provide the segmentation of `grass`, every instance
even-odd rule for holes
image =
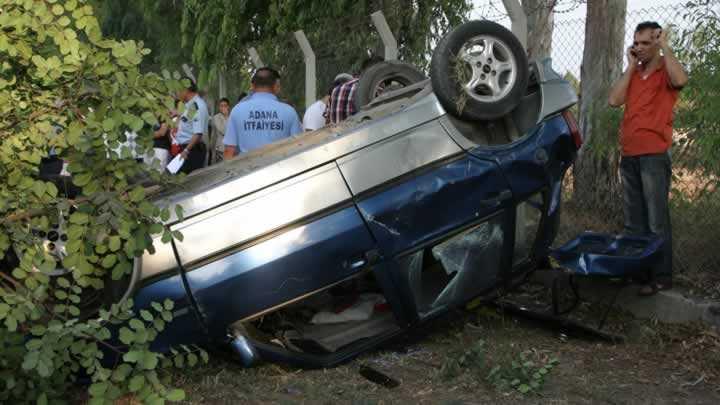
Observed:
[[[223,359],[214,358],[211,365],[195,371],[177,372],[175,382],[187,391],[187,404],[264,403],[351,404],[466,404],[489,403],[507,404],[524,403],[650,403],[678,401],[682,403],[719,403],[720,394],[717,390],[720,365],[709,359],[710,352],[720,353],[720,341],[710,332],[696,327],[674,328],[651,322],[635,322],[623,316],[614,317],[615,322],[631,322],[634,337],[625,345],[613,345],[570,337],[561,339],[558,331],[498,314],[485,308],[454,316],[433,322],[425,333],[361,357],[347,364],[328,370],[300,370],[269,364],[247,370]],[[516,379],[518,368],[512,369],[522,354],[524,361],[533,361],[533,370],[558,361],[547,374],[539,390],[523,395],[516,389],[498,388],[485,377],[497,366],[510,371],[509,379]],[[360,365],[366,365],[399,381],[400,387],[389,389],[366,380],[358,373]],[[459,372],[449,377],[443,369],[455,360]]]

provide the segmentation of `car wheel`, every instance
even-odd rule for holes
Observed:
[[[430,74],[434,93],[447,111],[460,118],[470,120],[491,120],[499,118],[513,110],[518,104],[527,86],[529,74],[529,68],[526,54],[519,40],[508,30],[499,24],[489,21],[471,21],[455,28],[442,39],[434,51],[430,68]]]
[[[399,89],[416,83],[426,79],[425,75],[415,67],[406,63],[395,61],[384,61],[376,64],[367,69],[360,78],[358,84],[355,94],[355,102],[358,107],[366,105],[382,94],[386,92]]]
[[[109,275],[104,280],[104,287],[100,289],[87,287],[82,290],[79,302],[75,304],[80,312],[77,318],[86,319],[96,315],[100,308],[125,300],[137,280],[139,273],[138,259],[135,259],[132,273],[114,281]],[[32,233],[47,254],[53,257],[57,263],[55,269],[45,273],[50,279],[51,285],[57,286],[57,280],[63,276],[67,279],[72,279],[72,268],[66,268],[63,264],[63,260],[67,254],[65,245],[68,239],[66,232],[66,224],[73,209],[69,212],[59,212],[57,222],[53,222],[48,231],[33,229]],[[0,271],[10,272],[14,268],[20,264],[20,251],[15,247],[9,251],[0,266]],[[38,268],[33,267],[32,271],[40,272]],[[54,296],[49,299],[54,300]]]

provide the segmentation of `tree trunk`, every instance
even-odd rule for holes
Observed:
[[[621,194],[618,168],[619,164],[618,139],[621,110],[609,109],[608,100],[609,89],[622,73],[626,11],[626,0],[588,0],[584,51],[581,69],[580,128],[583,135],[584,145],[579,155],[574,168],[574,181],[573,202],[577,203],[581,209],[590,209],[606,223],[621,223]]]
[[[527,50],[529,59],[541,59],[546,57],[550,57],[552,48],[552,37],[554,26],[554,10],[558,0],[523,0],[522,5],[527,18]]]

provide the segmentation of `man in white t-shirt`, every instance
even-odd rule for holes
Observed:
[[[303,118],[303,126],[305,131],[311,131],[319,129],[325,126],[326,120],[325,113],[329,102],[330,94],[335,87],[352,79],[353,77],[346,73],[340,73],[335,77],[334,81],[327,94],[322,99],[318,100],[309,107],[307,109]]]

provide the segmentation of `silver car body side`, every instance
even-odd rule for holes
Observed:
[[[429,164],[462,152],[461,148],[445,130],[438,119],[446,114],[433,92],[420,92],[414,101],[398,107],[396,103],[378,105],[337,127],[323,129],[271,145],[243,156],[194,173],[187,178],[181,190],[174,189],[156,197],[153,202],[162,206],[180,205],[185,215],[182,222],[173,214],[168,223],[172,229],[182,231],[184,239],[176,244],[179,257],[185,266],[231,249],[274,230],[301,220],[351,199],[351,195],[363,192]],[[575,103],[577,98],[571,86],[554,73],[549,62],[535,63],[543,97],[540,120]],[[142,280],[176,269],[177,265],[171,244],[162,244],[158,237],[154,242],[156,253],[146,253],[142,259]],[[385,117],[367,122],[362,121],[375,110]],[[393,108],[398,111],[382,112],[382,108]]]

